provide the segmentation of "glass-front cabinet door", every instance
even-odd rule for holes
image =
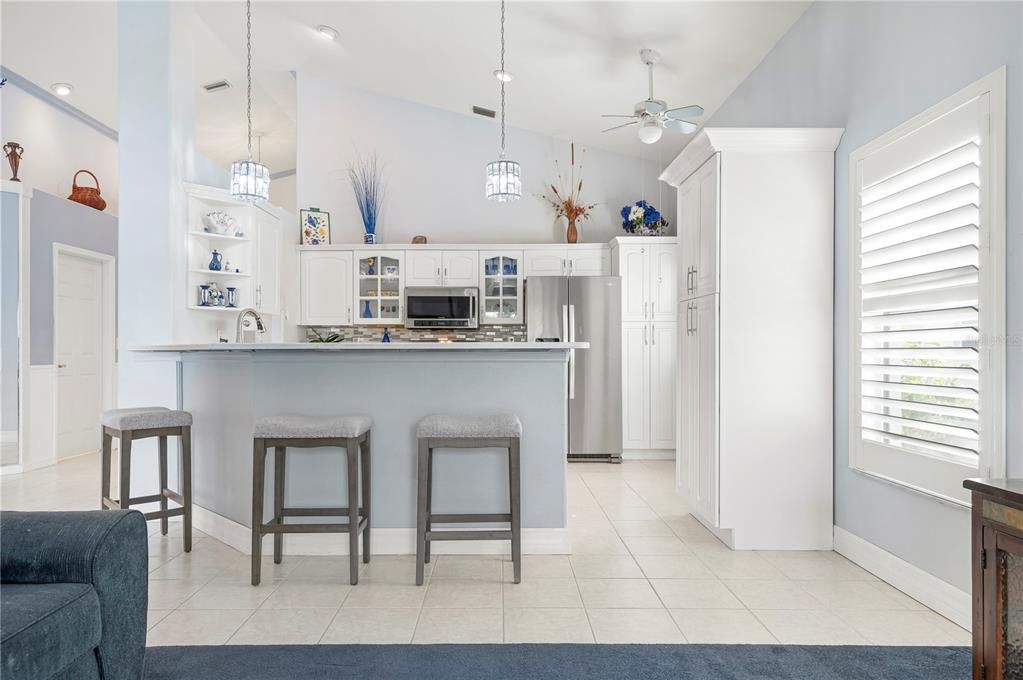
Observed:
[[[403,253],[395,251],[356,251],[358,256],[355,272],[356,279],[355,288],[357,297],[355,323],[362,325],[399,325],[403,323],[402,302],[403,278]]]
[[[481,279],[482,287],[480,324],[522,324],[524,319],[523,300],[523,286],[524,276],[522,251],[480,251]]]

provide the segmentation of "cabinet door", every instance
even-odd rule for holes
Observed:
[[[567,250],[563,248],[556,249],[541,249],[524,251],[525,276],[562,276],[567,274]]]
[[[650,393],[650,379],[649,324],[641,322],[628,322],[623,324],[622,334],[623,402],[623,449],[645,449],[650,447],[650,419],[649,415]]]
[[[280,310],[281,229],[279,220],[267,214],[256,213],[257,264],[254,306],[261,312],[269,314],[277,314]]]
[[[319,326],[350,325],[352,321],[352,280],[353,254],[349,252],[334,251],[322,252],[305,252],[300,253],[300,287],[301,303],[300,324],[304,325]]]
[[[355,323],[359,325],[385,325],[395,326],[403,324],[402,303],[401,297],[404,289],[404,251],[374,251],[359,251],[355,264],[355,292],[357,304],[354,311]]]
[[[407,269],[404,282],[409,286],[437,286],[442,285],[443,251],[435,250],[407,250],[406,255]]]
[[[696,506],[704,517],[717,526],[719,522],[719,478],[717,333],[718,295],[708,295],[694,300],[693,331],[698,346],[699,362],[698,423],[698,462]]]
[[[619,270],[623,302],[622,321],[645,321],[648,317],[647,301],[649,277],[647,270],[647,264],[649,259],[647,246],[625,245],[619,248]]]
[[[650,324],[650,420],[650,447],[654,449],[675,449],[676,378],[677,324],[672,322]]]
[[[678,360],[678,390],[677,443],[676,471],[678,488],[686,494],[692,509],[696,509],[696,500],[699,495],[698,479],[699,467],[699,347],[697,339],[692,330],[695,302],[686,300],[681,306],[679,325]]]
[[[453,286],[478,287],[480,282],[479,273],[479,251],[444,251],[442,260],[443,280],[445,286]]]
[[[523,282],[522,269],[523,255],[522,251],[479,251],[481,286],[480,324],[521,324],[523,319]]]
[[[698,173],[700,177],[700,200],[699,245],[695,278],[695,295],[700,296],[718,292],[718,246],[720,210],[719,205],[720,153],[708,160]]]
[[[604,276],[610,274],[610,250],[603,246],[570,246],[567,251],[568,261],[568,274],[572,276]]]
[[[692,175],[678,188],[678,251],[677,262],[679,299],[690,299],[694,297],[696,284],[694,272],[697,268],[699,251],[700,221],[700,171]]]
[[[656,244],[649,247],[650,253],[648,271],[649,279],[648,283],[649,317],[651,321],[660,322],[676,322],[677,292],[677,244]]]

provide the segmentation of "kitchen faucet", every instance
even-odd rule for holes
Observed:
[[[261,333],[265,332],[265,326],[262,319],[255,309],[251,308],[246,308],[239,313],[236,325],[236,342],[241,344],[243,335],[243,329],[249,327],[248,317],[251,316],[255,323],[257,333]]]

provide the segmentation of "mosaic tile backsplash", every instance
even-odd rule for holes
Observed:
[[[435,342],[443,340],[457,342],[527,342],[526,325],[495,325],[482,327],[478,329],[407,329],[402,326],[389,328],[392,341],[417,342]],[[352,327],[310,327],[306,329],[306,340],[315,340],[317,332],[324,337],[332,333],[338,333],[344,342],[380,342],[384,331],[384,326],[356,326]]]

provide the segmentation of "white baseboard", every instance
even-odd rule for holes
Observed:
[[[193,504],[193,527],[245,554],[251,554],[251,531],[248,527]],[[348,555],[348,536],[344,534],[295,534],[284,536],[285,553],[299,555]],[[522,554],[546,555],[571,554],[571,547],[567,529],[550,528],[538,529],[523,528],[522,537]],[[415,555],[415,528],[373,528],[371,534],[371,552],[378,555]],[[509,541],[446,541],[435,543],[432,548],[433,554],[481,554],[494,555],[507,554],[509,550]],[[264,537],[262,549],[263,554],[272,554],[273,542],[269,537]]]
[[[967,630],[972,627],[972,602],[970,593],[961,590],[910,563],[859,537],[835,525],[834,530],[834,550],[888,583]]]
[[[622,460],[675,460],[676,455],[674,450],[652,449],[625,449],[622,453]]]

